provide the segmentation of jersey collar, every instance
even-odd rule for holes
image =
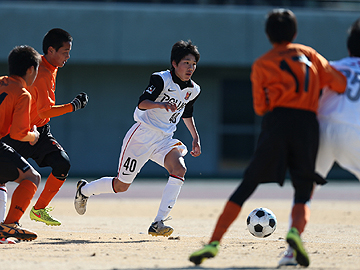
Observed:
[[[16,75],[15,75],[8,76],[14,80],[19,82],[23,88],[27,88],[27,86],[26,81],[21,77]]]
[[[44,55],[42,55],[41,58],[44,65],[44,66],[52,72],[53,72],[58,68],[54,66],[49,63],[46,59]]]
[[[174,82],[179,85],[181,90],[182,90],[189,87],[191,88],[193,87],[193,83],[189,80],[185,82],[180,79],[180,78],[176,76],[174,71],[172,69],[171,72],[170,70],[171,74],[171,75]]]

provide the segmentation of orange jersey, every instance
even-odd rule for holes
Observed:
[[[30,130],[30,117],[31,95],[26,89],[27,86],[25,81],[21,77],[15,76],[4,76],[0,78],[0,139],[10,133],[10,137],[16,140],[20,140],[26,136]]]
[[[253,104],[256,114],[263,115],[267,112],[272,110],[276,107],[284,107],[311,111],[316,113],[318,108],[318,101],[321,89],[325,86],[329,86],[333,90],[340,93],[344,92],[346,88],[346,78],[338,71],[331,67],[327,60],[313,49],[307,46],[299,44],[288,43],[286,44],[277,44],[268,52],[255,61],[252,67],[251,79],[252,83]]]
[[[31,112],[30,116],[31,120],[31,126],[35,125],[39,127],[43,126],[50,121],[50,118],[40,118],[39,115],[42,112],[50,110],[55,104],[55,95],[56,79],[58,68],[51,65],[42,55],[41,62],[39,66],[37,78],[29,89],[33,99],[33,102],[31,106]]]

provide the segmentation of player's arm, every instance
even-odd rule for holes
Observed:
[[[184,110],[182,117],[183,120],[193,139],[192,144],[192,150],[190,154],[195,157],[200,156],[201,152],[200,140],[198,132],[196,128],[195,122],[193,116],[193,106],[195,102],[199,96],[201,92],[194,98],[194,99],[187,103]]]
[[[330,64],[324,57],[319,54],[317,54],[317,58],[322,68],[321,68],[319,72],[320,74],[320,78],[322,85],[327,86],[332,90],[339,93],[344,93],[346,89],[347,81],[346,77],[339,71],[334,68]]]
[[[138,104],[138,108],[141,110],[145,110],[157,108],[163,109],[174,112],[176,109],[176,105],[172,103],[166,102],[157,102],[155,101],[162,91],[164,87],[164,83],[162,78],[158,75],[153,74],[150,78],[150,81],[147,87],[141,96],[140,96]]]
[[[31,88],[31,93],[36,93],[36,101],[38,112],[39,117],[44,119],[49,118],[60,116],[83,108],[87,105],[88,97],[86,93],[81,93],[76,96],[72,102],[66,104],[60,105],[55,105],[55,100],[52,100],[51,95],[52,89],[51,80],[47,77],[38,77],[35,82]]]
[[[70,104],[58,105],[51,106],[51,107],[49,110],[39,113],[39,117],[44,119],[45,118],[51,118],[55,117],[60,116],[73,111],[73,108],[71,104],[69,103]]]
[[[182,118],[193,139],[192,144],[192,151],[189,153],[193,156],[196,157],[200,155],[201,153],[201,148],[199,135],[195,125],[195,122],[193,117],[189,117],[191,118]]]
[[[139,109],[142,110],[152,109],[157,108],[164,109],[168,111],[175,112],[177,107],[176,106],[174,103],[166,102],[156,102],[149,100],[143,100],[138,106]]]
[[[34,125],[33,129],[30,131],[28,131],[27,135],[21,139],[19,140],[21,141],[28,142],[32,145],[35,145],[37,142],[39,138],[40,134],[37,130],[37,127]]]
[[[48,110],[39,113],[40,118],[50,118],[60,116],[83,108],[87,105],[88,101],[88,97],[86,93],[82,92],[75,97],[73,101],[67,104],[59,105],[54,105]]]
[[[31,98],[30,94],[26,91],[20,97],[14,110],[13,118],[12,123],[10,129],[10,137],[15,140],[28,142],[33,145],[37,142],[39,137],[39,133],[34,125],[33,131],[29,129],[30,123],[30,110]]]
[[[269,110],[269,106],[267,96],[267,89],[264,89],[262,81],[261,69],[261,65],[259,63],[255,62],[253,65],[251,75],[252,89],[253,101],[253,105],[255,113],[260,116],[264,115]]]

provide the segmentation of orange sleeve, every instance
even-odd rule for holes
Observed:
[[[56,105],[52,106],[50,110],[45,111],[41,113],[39,113],[39,116],[42,118],[51,118],[59,116],[73,111],[73,107],[71,103],[67,103],[69,104],[60,105]]]
[[[48,77],[49,76],[42,75],[40,78],[38,74],[38,77],[35,83],[35,86],[37,89],[38,96],[37,101],[37,110],[38,114],[51,109],[52,106],[55,105],[55,96],[52,90],[51,81]]]
[[[15,106],[14,111],[12,123],[10,129],[10,137],[15,140],[20,140],[26,136],[30,130],[30,112],[31,96],[28,91],[24,91],[18,99]]]
[[[256,114],[261,116],[265,114],[269,109],[268,104],[265,93],[266,89],[263,88],[263,79],[260,71],[261,69],[260,64],[257,60],[253,65],[251,75],[252,88],[253,100],[253,104],[254,110]]]
[[[319,63],[323,68],[320,71],[320,76],[322,87],[322,88],[326,86],[330,87],[333,91],[340,93],[344,93],[346,89],[347,80],[345,76],[339,71],[332,67],[328,61],[322,56],[319,53],[317,56]]]
[[[36,116],[33,112],[32,115],[33,123],[39,126],[43,126],[45,124],[50,121],[50,118],[59,116],[73,111],[73,107],[70,103],[62,105],[55,105],[55,87],[56,81],[57,69],[47,62],[43,56],[39,69],[38,75],[36,79],[31,88],[31,93],[36,94]]]

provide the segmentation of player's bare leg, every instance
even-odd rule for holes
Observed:
[[[19,174],[19,178],[14,181],[19,184],[13,193],[9,210],[4,222],[0,224],[0,238],[4,238],[13,237],[22,240],[29,241],[33,240],[37,238],[37,234],[30,230],[23,228],[19,225],[19,221],[22,216],[30,203],[34,195],[41,180],[41,176],[34,168],[30,166],[28,170],[24,172],[18,168]]]

